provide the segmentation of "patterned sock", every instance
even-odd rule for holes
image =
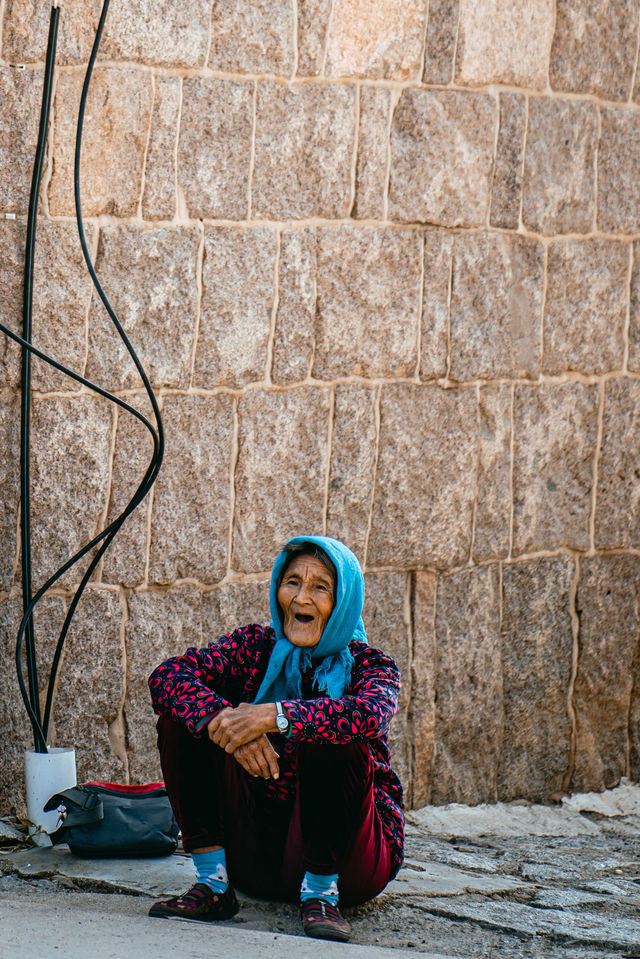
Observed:
[[[197,873],[197,882],[207,884],[213,892],[224,893],[228,886],[225,851],[223,847],[222,849],[198,853],[190,853]]]
[[[332,905],[338,905],[338,890],[337,886],[338,874],[321,875],[312,873],[307,871],[303,878],[300,896],[301,902],[304,902],[311,898],[315,898],[323,900]]]

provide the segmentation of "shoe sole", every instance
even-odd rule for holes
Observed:
[[[351,936],[351,931],[343,931],[337,928],[332,924],[314,923],[303,929],[305,933],[310,938],[330,940],[344,942],[348,942]]]

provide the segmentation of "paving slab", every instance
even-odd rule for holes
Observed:
[[[518,879],[506,876],[494,876],[478,875],[438,862],[425,863],[419,860],[405,859],[405,864],[394,881],[387,886],[384,895],[401,897],[421,895],[432,896],[458,896],[464,893],[476,892],[488,895],[509,892],[527,887],[526,883]]]

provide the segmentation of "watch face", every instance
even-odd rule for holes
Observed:
[[[276,721],[278,728],[281,732],[285,732],[287,729],[289,724],[287,718],[282,714],[277,716]]]

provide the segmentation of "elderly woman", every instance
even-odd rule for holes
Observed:
[[[164,661],[149,678],[153,704],[157,713],[160,757],[165,781],[186,851],[192,854],[198,880],[188,893],[153,905],[150,916],[211,921],[229,919],[239,910],[233,884],[254,896],[301,902],[303,930],[312,937],[347,941],[351,929],[338,908],[374,898],[396,874],[402,862],[404,835],[401,784],[389,765],[388,728],[397,707],[399,674],[393,659],[368,645],[361,617],[364,595],[364,579],[357,558],[343,543],[327,537],[310,536],[293,538],[275,560],[270,589],[271,626],[249,625],[235,630],[203,650],[190,649],[182,656]]]

